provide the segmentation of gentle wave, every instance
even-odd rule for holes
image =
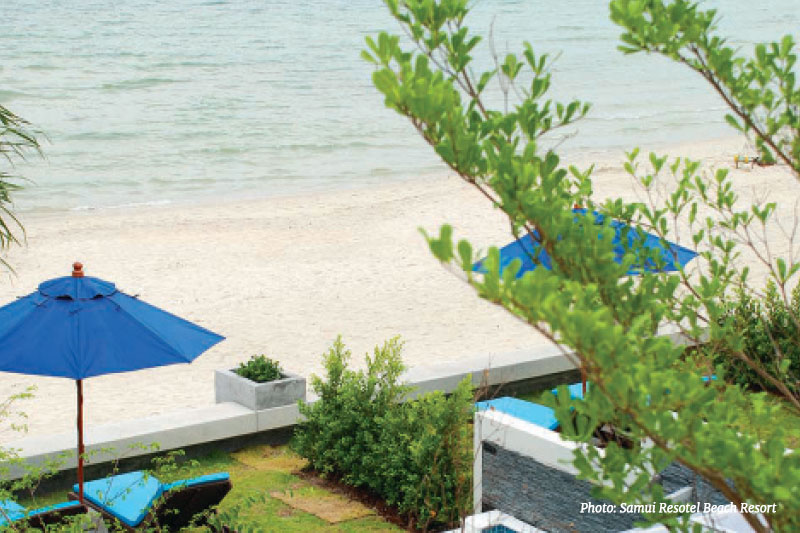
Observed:
[[[196,178],[198,177],[187,178],[171,179],[158,177],[148,178],[147,183],[159,185],[173,185],[177,183],[188,185],[206,185],[218,183],[218,180],[211,178]]]
[[[137,202],[133,202],[121,204],[107,205],[103,206],[102,209],[122,209],[142,207],[153,207],[169,205],[173,203],[171,200],[152,200],[154,201]],[[99,207],[91,205],[82,205],[70,208],[70,211],[93,211],[99,209]]]
[[[69,141],[107,141],[128,140],[143,136],[145,132],[127,131],[90,131],[64,135],[63,139]]]
[[[641,121],[666,118],[674,121],[675,117],[688,116],[694,116],[708,114],[713,114],[717,117],[721,117],[726,108],[722,106],[709,107],[673,108],[663,110],[641,111],[629,111],[617,112],[606,111],[587,115],[584,120],[589,121],[607,121],[619,123],[625,121]]]
[[[137,69],[141,70],[145,70],[167,68],[177,68],[179,69],[185,67],[217,67],[221,66],[217,63],[205,61],[185,60],[187,61],[169,61],[157,62],[142,66],[138,66]]]
[[[24,67],[26,69],[37,71],[50,71],[59,70],[58,66],[47,64],[31,64]]]
[[[18,98],[27,96],[21,92],[10,90],[4,90],[0,89],[0,103],[5,103],[10,102]]]
[[[148,88],[163,85],[184,82],[187,80],[183,80],[164,78],[144,78],[140,79],[133,79],[110,83],[106,83],[101,86],[102,89],[108,91],[122,91]]]

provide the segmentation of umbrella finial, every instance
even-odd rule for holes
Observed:
[[[84,277],[83,267],[82,263],[78,262],[74,262],[76,263],[73,263],[73,268],[72,277]]]

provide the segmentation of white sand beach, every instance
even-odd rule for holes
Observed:
[[[400,335],[406,341],[404,359],[409,366],[448,362],[482,353],[500,353],[544,344],[544,339],[499,308],[479,299],[471,288],[432,258],[418,228],[436,231],[445,222],[455,225],[457,237],[467,237],[479,247],[509,241],[508,223],[480,195],[453,176],[443,176],[319,194],[223,203],[26,215],[27,247],[13,249],[7,258],[18,273],[0,280],[0,304],[31,292],[42,280],[70,274],[72,261],[83,261],[87,274],[115,282],[120,289],[228,337],[193,363],[89,379],[85,384],[86,425],[95,425],[213,403],[213,369],[232,367],[260,352],[280,360],[286,369],[307,375],[321,372],[321,355],[339,333],[354,353],[354,363],[361,364],[364,352],[391,336]],[[28,414],[29,435],[69,432],[75,425],[75,384],[69,380],[0,373],[0,398],[35,384],[35,397],[16,406]],[[751,168],[735,171],[743,196],[771,193],[792,214],[798,186],[785,167]],[[635,198],[630,178],[621,170],[622,154],[596,166],[596,192],[600,198],[612,194]],[[703,158],[706,166],[730,166],[743,145],[739,140],[699,144],[669,151]],[[22,437],[3,428],[0,442]],[[779,252],[787,246],[775,243]]]

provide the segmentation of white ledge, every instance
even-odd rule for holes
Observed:
[[[153,453],[152,445],[157,443],[159,451],[164,451],[267,431],[292,427],[301,419],[297,404],[258,411],[253,411],[232,401],[208,406],[98,426],[87,426],[85,433],[85,441],[91,464]],[[473,386],[489,385],[494,386],[527,380],[576,369],[563,346],[541,345],[526,350],[469,357],[454,362],[409,369],[401,379],[415,388],[410,397],[434,391],[452,392],[465,377],[470,376]],[[4,449],[15,451],[18,457],[29,463],[40,465],[49,461],[60,461],[59,470],[76,468],[76,433],[61,434],[29,437],[3,444]],[[679,342],[680,335],[675,328],[662,328],[658,335],[667,335]],[[24,475],[21,468],[13,465],[9,473],[12,478]],[[309,404],[317,400],[310,391],[307,395]]]

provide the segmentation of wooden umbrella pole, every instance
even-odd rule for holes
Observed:
[[[78,440],[78,447],[77,451],[78,455],[78,465],[77,469],[79,490],[78,493],[80,503],[84,505],[84,494],[83,485],[84,479],[83,468],[84,454],[83,431],[83,405],[82,380],[80,379],[76,381],[77,389],[77,418]]]
[[[78,440],[78,449],[77,468],[79,491],[78,490],[79,501],[82,505],[84,502],[84,498],[83,483],[84,479],[83,470],[84,452],[83,433],[83,406],[82,379],[76,380],[77,390],[77,418]],[[73,267],[72,278],[80,278],[84,277],[83,266],[81,262],[74,262]]]
[[[585,367],[581,365],[580,369],[582,385],[582,393],[584,398],[585,398],[587,390],[587,379]]]

